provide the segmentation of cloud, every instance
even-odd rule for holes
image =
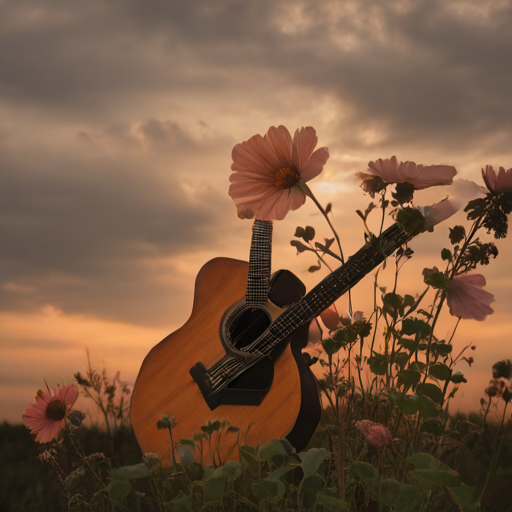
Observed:
[[[207,143],[199,150],[199,143],[173,122],[152,120],[133,129],[129,127],[117,127],[97,136],[82,133],[77,144],[62,148],[52,147],[39,150],[28,145],[28,157],[3,147],[0,163],[4,176],[0,197],[3,240],[1,263],[3,270],[1,308],[8,310],[34,310],[51,303],[67,312],[83,312],[100,316],[127,319],[134,322],[154,320],[168,315],[164,310],[180,299],[164,299],[171,285],[179,291],[184,284],[178,258],[206,247],[219,247],[236,217],[232,216],[230,198],[210,184],[198,182],[179,172],[168,175],[157,166],[162,145],[167,165],[178,165],[191,150],[206,156],[210,147]],[[84,137],[88,141],[86,151],[82,144]],[[147,146],[142,152],[137,143]]]

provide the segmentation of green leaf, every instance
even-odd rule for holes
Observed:
[[[296,248],[298,253],[301,253],[307,251],[312,251],[312,249],[306,246],[301,242],[300,241],[292,240],[289,244]]]
[[[279,439],[279,441],[283,446],[284,447],[287,454],[289,455],[293,453],[294,451],[294,449],[290,442],[286,438],[283,438]]]
[[[305,493],[309,493],[315,495],[323,490],[325,483],[323,479],[318,475],[311,475],[304,478],[301,483],[301,491]]]
[[[283,466],[279,468],[278,468],[268,475],[267,479],[274,480],[280,479],[282,476],[289,472],[297,467],[298,466],[294,466],[286,465],[288,466]]]
[[[407,318],[402,321],[402,333],[406,335],[410,335],[417,334],[420,338],[424,339],[429,335],[431,330],[431,326],[426,322],[420,319],[416,318]]]
[[[258,452],[254,447],[247,445],[239,447],[239,452],[241,457],[251,468],[256,469],[259,467],[259,463]]]
[[[434,353],[442,356],[446,356],[452,352],[453,346],[451,345],[439,342],[435,342],[431,344],[431,348]]]
[[[401,182],[396,184],[396,192],[392,192],[392,197],[401,204],[407,203],[412,201],[414,192],[415,189],[413,185],[407,182]]]
[[[411,370],[412,369],[402,370],[398,375],[397,382],[398,385],[411,386],[415,386],[419,382],[421,378],[421,374],[417,371]]]
[[[171,500],[170,500],[169,504],[178,505],[178,508],[174,507],[171,505],[171,510],[176,510],[181,511],[183,506],[186,510],[190,510],[191,506],[190,505],[190,500],[188,496],[187,496],[181,491],[178,496]]]
[[[411,352],[415,352],[418,348],[419,342],[415,340],[408,338],[401,337],[398,341],[399,344]]]
[[[466,485],[462,484],[455,487],[448,488],[449,493],[455,503],[460,509],[463,512],[480,512],[480,503],[473,501],[473,496],[475,492],[474,488]]]
[[[286,451],[279,439],[273,439],[261,445],[258,452],[259,458],[261,460],[267,460],[271,461],[274,456],[279,455],[287,455]]]
[[[223,494],[226,480],[226,478],[213,478],[207,481],[204,485],[204,491],[205,499],[208,501],[218,500]]]
[[[363,479],[378,478],[378,470],[371,464],[367,462],[359,461],[354,461],[350,467],[350,471],[359,477]]]
[[[385,356],[381,354],[376,353],[372,356],[368,360],[369,365],[372,372],[377,375],[386,375],[388,368],[388,362]]]
[[[452,254],[450,250],[446,248],[444,248],[441,252],[441,256],[442,260],[449,261],[452,259]]]
[[[432,400],[426,396],[419,396],[418,409],[421,416],[425,418],[435,418],[439,416],[440,410]]]
[[[426,396],[430,398],[434,402],[439,404],[443,404],[443,393],[441,389],[436,384],[430,383],[419,383],[416,388],[416,394],[419,396]]]
[[[413,485],[401,483],[393,479],[387,478],[382,481],[380,491],[381,497],[385,503],[393,506],[395,510],[402,512],[416,512],[421,499],[421,495],[419,489]]]
[[[301,237],[306,241],[304,242],[308,242],[314,239],[315,235],[315,230],[314,228],[310,226],[306,226],[304,235]]]
[[[132,488],[131,484],[125,480],[113,480],[108,484],[108,488],[111,499],[115,501],[120,502],[128,495]]]
[[[453,228],[450,228],[450,233],[449,235],[450,241],[453,245],[457,244],[464,239],[466,233],[464,227],[460,225],[458,225]]]
[[[462,383],[464,382],[465,383],[468,381],[467,380],[461,372],[456,372],[454,373],[453,373],[450,379],[450,381],[456,384]]]
[[[241,464],[237,461],[232,460],[227,462],[222,466],[217,469],[222,469],[223,474],[227,481],[231,482],[237,479],[241,475],[242,471]]]
[[[297,237],[302,238],[304,236],[305,232],[304,228],[300,227],[297,227],[294,236]]]
[[[392,362],[396,364],[401,368],[399,369],[403,369],[409,360],[411,355],[405,352],[397,352],[393,355],[392,360]]]
[[[403,300],[401,296],[395,293],[388,293],[382,298],[383,304],[383,310],[387,313],[394,318],[397,318],[398,314],[403,303]]]
[[[279,490],[278,482],[283,483],[278,480],[271,480],[265,479],[256,483],[252,488],[254,493],[258,500],[267,499],[277,497]]]
[[[420,211],[414,208],[406,207],[398,210],[396,217],[397,222],[401,224],[405,231],[411,235],[415,235],[421,233],[425,230],[426,224],[425,218]]]
[[[327,453],[324,448],[313,448],[305,452],[298,453],[301,460],[301,465],[304,471],[304,476],[306,477],[314,474],[318,470],[325,458]]]
[[[437,470],[440,466],[440,461],[431,455],[424,452],[420,452],[406,458],[406,461],[412,464],[416,469]]]
[[[434,491],[441,485],[452,487],[460,485],[460,481],[449,471],[443,470],[414,469],[408,474],[411,481],[426,491]]]
[[[440,363],[435,363],[429,367],[429,375],[434,377],[437,379],[445,381],[449,379],[450,377],[451,372],[447,365]]]
[[[149,471],[147,465],[143,463],[140,463],[135,465],[121,467],[116,469],[112,471],[111,476],[113,479],[122,480],[128,480],[142,478],[149,476]]]
[[[332,338],[329,338],[322,340],[322,345],[327,355],[331,355],[331,356],[338,352],[341,348],[342,346],[342,342],[334,339]]]
[[[322,494],[318,494],[316,499],[317,503],[325,507],[331,512],[350,512],[350,509],[348,505],[345,501],[335,497]]]
[[[215,472],[215,469],[210,466],[204,466],[203,469],[203,474],[201,478],[199,479],[203,482],[210,480],[213,476]]]
[[[409,365],[409,369],[417,371],[423,371],[426,365],[423,362],[419,361],[414,361]]]
[[[444,289],[448,288],[450,282],[447,276],[442,272],[436,271],[431,271],[425,274],[425,268],[424,273],[424,283],[436,289]]]

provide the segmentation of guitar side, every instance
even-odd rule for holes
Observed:
[[[197,276],[192,314],[184,326],[168,336],[151,350],[143,362],[133,390],[131,415],[133,427],[143,453],[153,452],[159,455],[165,466],[172,463],[170,436],[168,430],[157,430],[156,423],[164,412],[176,418],[176,426],[172,429],[174,442],[183,439],[191,439],[195,433],[201,433],[201,427],[208,421],[223,420],[240,429],[240,443],[256,445],[277,437],[283,437],[290,433],[297,435],[298,427],[295,423],[298,417],[306,418],[308,413],[304,409],[302,388],[312,377],[300,354],[300,346],[293,346],[293,337],[302,335],[293,333],[283,352],[274,363],[274,381],[260,406],[245,406],[221,405],[212,411],[206,403],[198,387],[189,374],[190,368],[200,360],[208,367],[213,364],[225,354],[219,335],[220,324],[226,309],[246,294],[248,264],[237,259],[217,258],[205,264]],[[219,449],[221,460],[238,458],[238,450],[229,453],[237,437],[237,433],[222,433]],[[207,464],[212,462],[207,455],[203,462]],[[216,435],[213,443],[217,447]]]

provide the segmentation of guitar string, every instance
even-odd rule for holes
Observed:
[[[382,261],[404,243],[411,238],[398,223],[387,229],[377,240],[378,244],[367,244],[358,252],[362,255],[358,258],[356,253],[346,264],[331,274],[312,290],[304,299],[293,306],[276,319],[266,332],[244,350],[260,358],[260,354],[269,355],[278,343],[301,325],[316,316],[367,274],[364,270],[370,263],[371,267],[368,272],[380,262],[375,263],[380,253]],[[233,374],[255,363],[255,358],[249,361],[242,357],[235,357],[221,364],[222,369],[212,367],[208,373],[210,374],[212,387],[219,391],[224,387],[234,378]],[[367,253],[375,250],[380,244],[380,251],[373,255]],[[345,286],[339,292],[340,281],[344,281]]]
[[[361,265],[361,261],[352,261],[353,265],[345,269],[344,276],[337,276],[342,277],[349,281],[341,293],[337,290],[340,283],[335,283],[326,290],[320,285],[321,293],[311,295],[311,307],[307,300],[302,301],[287,311],[288,315],[283,314],[274,323],[272,327],[277,328],[278,334],[277,338],[272,332],[267,332],[250,346],[245,349],[247,351],[256,346],[260,345],[262,350],[258,350],[259,353],[269,354],[275,346],[276,342],[287,336],[301,324],[317,315],[319,311],[319,306],[326,307],[334,300],[347,290],[350,286],[356,284],[350,282],[350,269],[353,275],[355,275],[362,270]],[[387,240],[384,235],[382,242],[387,242],[387,250],[383,250],[387,256],[408,239],[401,228],[398,232],[390,229],[390,233],[384,233],[389,236]],[[247,362],[244,358],[238,357],[230,360],[228,364],[225,364],[223,370],[228,370],[228,372],[213,379],[216,385],[219,381],[219,377],[229,377],[229,373],[243,368],[248,366]],[[366,273],[366,272],[359,277],[359,281]],[[304,310],[306,306],[310,311]],[[284,324],[282,327],[278,324]]]

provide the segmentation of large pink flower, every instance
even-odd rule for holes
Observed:
[[[265,136],[256,135],[244,142],[235,146],[232,152],[233,163],[231,167],[233,171],[230,180],[229,194],[235,203],[239,218],[254,218],[262,220],[282,220],[290,210],[297,210],[305,201],[305,194],[300,188],[300,182],[306,182],[319,175],[329,156],[327,148],[323,147],[314,151],[317,143],[316,131],[311,127],[297,129],[292,140],[288,130],[283,126],[269,128]]]
[[[480,274],[475,274],[468,273],[453,277],[447,291],[447,300],[450,312],[454,316],[464,319],[474,319],[482,322],[486,317],[494,312],[490,305],[494,300],[494,295],[484,290],[483,287],[486,283],[485,277]]]
[[[363,181],[362,188],[373,196],[377,192],[383,189],[387,183],[399,183],[406,182],[411,184],[417,190],[440,185],[448,185],[452,184],[456,171],[455,167],[447,165],[434,165],[426,166],[408,161],[398,163],[395,155],[389,159],[380,159],[368,163],[368,173],[359,172],[357,175]]]
[[[65,424],[65,419],[76,399],[78,395],[78,390],[75,385],[71,384],[63,387],[57,386],[53,395],[47,385],[47,391],[38,390],[36,397],[36,402],[29,404],[22,416],[23,423],[36,435],[36,441],[43,443],[49,442],[56,437]]]
[[[482,168],[482,176],[485,183],[489,191],[494,194],[499,194],[504,192],[508,192],[512,191],[512,168],[506,170],[502,167],[500,167],[497,176],[495,171],[491,165],[487,165],[485,171]]]

